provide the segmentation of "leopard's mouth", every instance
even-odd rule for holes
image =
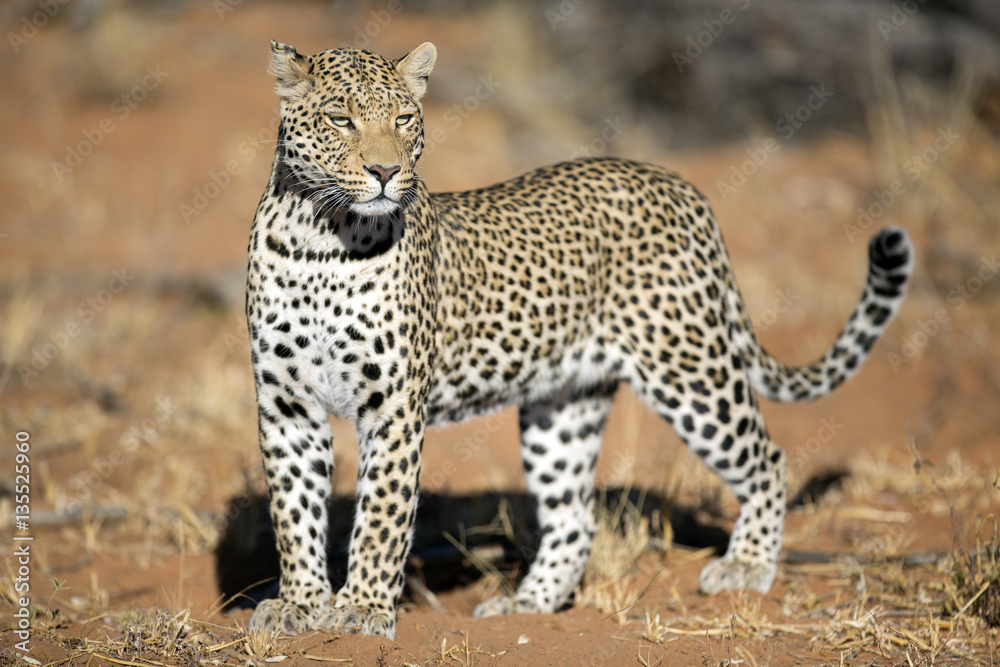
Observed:
[[[373,217],[389,215],[395,213],[400,207],[400,202],[394,200],[382,193],[381,193],[365,201],[352,203],[349,209],[356,214],[369,217]]]

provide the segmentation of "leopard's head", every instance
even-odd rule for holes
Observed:
[[[412,199],[416,182],[414,167],[424,145],[421,101],[436,58],[436,49],[432,43],[423,43],[400,60],[391,60],[370,52],[347,48],[324,51],[311,56],[299,55],[293,47],[272,41],[272,73],[277,77],[277,91],[281,99],[282,132],[280,149],[284,162],[297,180],[312,189],[316,200],[338,208],[343,207],[360,216],[373,217],[394,214]]]

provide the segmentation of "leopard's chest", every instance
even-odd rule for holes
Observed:
[[[409,354],[408,328],[402,324],[396,313],[400,305],[398,300],[356,290],[348,290],[334,295],[334,305],[320,318],[314,334],[323,353],[322,371],[324,390],[320,397],[326,404],[329,412],[338,417],[353,419],[374,386],[382,388],[397,381],[405,371],[406,358]]]
[[[408,354],[408,340],[412,328],[413,310],[408,304],[407,285],[399,277],[397,250],[391,250],[382,257],[364,262],[320,261],[291,261],[270,263],[258,280],[261,303],[265,304],[259,322],[273,348],[279,343],[296,353],[287,359],[272,359],[272,363],[295,363],[289,373],[322,403],[329,414],[347,419],[355,419],[360,406],[370,393],[374,382],[384,386],[401,372],[401,357]]]

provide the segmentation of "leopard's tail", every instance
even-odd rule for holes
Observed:
[[[822,358],[806,366],[790,367],[776,360],[762,347],[754,334],[750,320],[742,305],[742,300],[731,276],[728,294],[729,317],[733,325],[734,343],[749,374],[752,385],[759,395],[774,401],[789,402],[808,401],[826,395],[855,374],[869,354],[873,345],[891,321],[902,301],[913,269],[914,250],[907,234],[902,228],[889,227],[880,231],[869,244],[869,272],[864,291],[853,314],[833,344]]]

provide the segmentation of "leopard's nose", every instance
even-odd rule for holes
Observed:
[[[376,176],[379,181],[380,185],[384,188],[393,175],[400,171],[400,165],[391,166],[373,165],[365,167],[366,171]]]

